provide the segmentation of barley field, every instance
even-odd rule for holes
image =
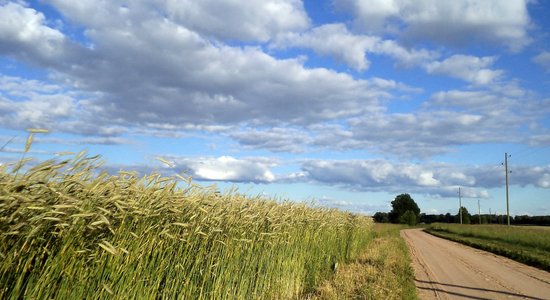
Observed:
[[[334,263],[352,260],[371,240],[372,222],[370,218],[337,210],[243,195],[233,191],[221,193],[210,187],[202,187],[181,176],[165,177],[155,173],[143,176],[125,170],[112,175],[103,170],[100,158],[81,154],[46,161],[34,166],[25,166],[25,158],[16,164],[0,166],[0,298],[7,299],[291,299],[312,291],[321,282],[332,275]]]

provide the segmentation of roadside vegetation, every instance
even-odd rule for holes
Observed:
[[[383,223],[406,224],[412,226],[416,225],[420,219],[420,210],[417,204],[412,197],[408,194],[399,194],[391,203],[392,209],[389,213],[383,212],[376,212],[373,216],[374,221],[377,223]]]
[[[378,229],[373,241],[371,218],[335,210],[247,196],[234,192],[219,193],[213,188],[201,187],[182,177],[165,177],[155,173],[144,176],[131,172],[121,171],[113,175],[103,171],[98,157],[88,157],[83,153],[66,159],[50,160],[31,167],[24,165],[25,158],[16,165],[0,165],[0,299],[290,299],[309,294],[334,274],[334,269],[348,262],[356,262],[365,269],[362,291],[367,295],[390,295],[411,293],[411,273],[404,243],[399,238],[397,229]],[[346,276],[347,268],[341,268],[335,276]]]
[[[385,224],[374,224],[373,239],[367,247],[350,263],[342,265],[337,269],[333,277],[320,285],[315,292],[307,296],[306,299],[417,299],[414,281],[414,272],[406,243],[400,236],[400,230],[408,227],[403,225]]]
[[[549,271],[550,271],[550,227],[526,226],[482,225],[471,225],[449,224],[435,223],[427,227],[426,231],[434,235],[465,244],[480,249],[492,252],[499,255],[505,256],[523,263]]]

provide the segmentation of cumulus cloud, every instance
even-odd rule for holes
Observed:
[[[119,169],[132,170],[147,173],[154,169],[168,175],[176,173],[190,175],[194,180],[245,183],[311,183],[334,187],[349,191],[401,193],[405,192],[421,194],[436,198],[457,198],[458,187],[462,187],[462,196],[466,198],[491,198],[489,190],[505,186],[505,170],[496,168],[495,165],[465,165],[437,162],[415,163],[397,162],[385,159],[343,159],[339,160],[317,159],[302,160],[298,162],[299,171],[276,172],[275,169],[286,170],[294,169],[296,161],[287,161],[266,157],[241,157],[223,156],[187,157],[174,156],[165,158],[170,165],[163,164],[160,169],[143,165],[110,167],[113,172]],[[550,188],[550,166],[528,166],[515,164],[509,178],[511,186],[531,186],[539,188]],[[322,205],[353,210],[369,210],[368,207],[361,207],[364,203],[328,197],[322,197],[317,199]]]
[[[450,153],[455,146],[491,143],[523,143],[544,144],[546,133],[544,126],[538,129],[538,122],[550,113],[550,100],[539,100],[530,93],[513,85],[493,85],[477,89],[443,91],[434,93],[418,110],[408,113],[389,113],[385,111],[373,112],[367,115],[347,119],[347,123],[315,126],[312,143],[316,146],[342,150],[347,149],[366,149],[386,154],[394,154],[400,157],[416,157],[427,158],[437,154]],[[533,124],[531,131],[532,136],[523,134],[526,124]]]
[[[109,121],[130,126],[159,128],[172,126],[175,130],[193,126],[222,126],[246,123],[252,125],[292,124],[303,125],[360,114],[380,106],[380,100],[390,96],[392,87],[380,85],[381,80],[355,79],[349,75],[322,68],[305,68],[301,59],[278,59],[267,54],[257,47],[235,47],[212,41],[191,26],[164,15],[172,13],[163,3],[150,3],[134,2],[125,6],[115,2],[59,1],[50,2],[77,25],[87,26],[84,33],[91,47],[80,46],[76,43],[63,43],[60,52],[71,54],[60,58],[50,58],[46,61],[39,61],[30,48],[21,50],[20,55],[25,62],[39,64],[47,63],[53,78],[74,88],[97,94],[96,100],[87,103],[89,110]],[[16,44],[15,36],[7,36],[6,44]],[[40,14],[30,8],[23,8],[35,15]],[[268,7],[259,2],[254,6]],[[298,5],[296,1],[288,1],[294,5]]]
[[[169,16],[178,22],[191,29],[219,39],[255,40],[260,41],[267,41],[278,34],[290,31],[298,31],[306,29],[309,25],[309,19],[301,1],[297,0],[259,0],[247,1],[245,5],[237,1],[226,0],[222,1],[217,0],[197,1],[188,0],[182,1],[166,0],[166,8]]]
[[[95,95],[82,92],[78,92],[62,85],[49,83],[37,80],[29,80],[19,77],[0,75],[0,124],[6,128],[20,130],[32,127],[47,128],[51,131],[88,135],[109,136],[119,135],[129,130],[122,127],[113,120],[107,122],[101,114],[94,114],[103,109],[95,106],[92,100]]]
[[[364,71],[369,68],[370,62],[367,57],[368,54],[376,54],[389,56],[397,60],[401,65],[408,66],[416,65],[422,62],[433,59],[438,55],[435,52],[426,50],[409,50],[401,46],[396,42],[392,40],[384,40],[378,36],[370,35],[360,35],[351,33],[344,24],[338,23],[318,26],[304,33],[289,33],[285,35],[280,35],[278,38],[271,46],[276,48],[295,47],[303,47],[310,48],[317,53],[321,55],[333,57],[337,60],[344,63],[353,68],[360,71]]]
[[[505,127],[491,123],[497,120],[488,121],[481,115],[463,113],[443,110],[444,111],[427,111],[411,113],[380,114],[351,119],[348,126],[339,126],[332,130],[320,131],[313,142],[320,147],[330,147],[338,149],[363,149],[410,158],[415,157],[427,158],[437,154],[450,152],[452,147],[465,144],[495,142],[513,138],[514,134],[506,134]],[[486,125],[491,127],[482,129]]]
[[[398,193],[404,191],[428,194],[439,197],[455,197],[459,186],[463,187],[464,197],[477,198],[486,198],[491,197],[487,189],[504,186],[504,172],[495,173],[495,167],[490,165],[469,167],[442,163],[426,163],[421,165],[409,163],[397,163],[386,160],[374,159],[372,160],[310,160],[303,163],[301,168],[307,174],[307,178],[315,182],[342,187],[353,190],[366,191],[381,191]],[[512,184],[520,186],[533,186],[541,188],[549,188],[550,166],[542,167],[517,166]]]
[[[75,100],[66,94],[60,86],[49,84],[45,84],[35,80],[26,80],[18,77],[4,76],[0,76],[0,123],[4,126],[13,128],[40,127],[48,128],[61,119],[69,117],[75,110]],[[14,97],[19,100],[13,100]]]
[[[436,61],[426,64],[425,67],[426,71],[431,74],[439,74],[446,75],[457,78],[479,85],[489,84],[496,80],[505,73],[501,70],[493,70],[489,68],[497,58],[493,57],[478,57],[467,55],[454,55],[442,61]]]
[[[296,129],[275,127],[267,130],[244,130],[228,133],[228,135],[238,142],[241,145],[253,149],[265,149],[277,152],[286,152],[297,153],[305,151],[305,145],[309,144],[311,139],[305,131]]]
[[[512,51],[519,51],[529,44],[530,40],[527,31],[530,24],[530,20],[527,9],[528,0],[518,0],[502,1],[498,0],[476,1],[465,0],[453,1],[443,1],[433,0],[423,1],[401,0],[373,0],[369,1],[357,0],[335,0],[336,6],[351,12],[355,15],[355,23],[356,27],[367,32],[393,34],[405,40],[428,40],[446,45],[459,46],[477,42],[496,42],[507,47]]]
[[[46,25],[46,20],[43,14],[16,2],[10,2],[4,3],[0,2],[0,53],[23,58],[31,58],[39,62],[55,58],[59,58],[65,41],[65,37],[63,33]]]
[[[550,52],[548,51],[542,51],[541,53],[536,56],[532,58],[532,61],[536,63],[546,70],[548,72],[550,72]]]
[[[490,69],[496,58],[456,55],[434,63],[437,53],[403,47],[398,41],[352,31],[342,24],[331,24],[305,29],[308,25],[301,2],[292,0],[279,2],[257,1],[248,3],[241,13],[243,22],[254,24],[258,32],[232,25],[235,19],[224,15],[209,1],[190,3],[135,1],[125,4],[115,1],[75,1],[53,0],[48,2],[64,16],[63,22],[81,30],[85,41],[77,41],[50,26],[42,13],[19,3],[10,3],[0,6],[4,15],[0,22],[0,54],[14,57],[22,62],[46,67],[51,83],[18,79],[4,79],[0,103],[0,122],[7,128],[54,125],[59,131],[112,138],[131,131],[139,134],[181,136],[181,132],[200,131],[228,136],[247,149],[266,149],[277,152],[299,152],[317,147],[341,150],[366,149],[403,157],[425,157],[450,151],[453,146],[475,143],[520,141],[519,129],[527,123],[533,128],[550,106],[546,101],[536,101],[522,89],[502,85],[500,70]],[[279,38],[296,47],[307,47],[336,58],[359,70],[368,68],[370,54],[388,56],[400,63],[425,66],[429,72],[460,78],[475,84],[466,90],[442,91],[431,96],[418,110],[398,113],[389,112],[388,101],[420,94],[421,90],[394,80],[375,77],[363,79],[324,68],[307,68],[301,58],[280,59],[265,52],[260,43],[269,40],[276,45]],[[199,11],[210,19],[227,18],[231,32],[216,29],[218,25],[182,17]],[[16,28],[22,18],[31,29],[24,39]],[[235,38],[260,42],[252,46],[236,46],[230,41]],[[237,6],[236,2],[224,1],[229,12]],[[38,54],[35,45],[44,45],[46,54]],[[400,16],[402,9],[398,0],[388,3],[396,6]],[[252,11],[266,13],[263,19],[252,15]],[[39,86],[40,90],[33,92],[32,85]],[[485,83],[498,83],[494,88]]]
[[[122,1],[102,1],[84,0],[76,2],[68,0],[49,0],[50,3],[75,22],[89,27],[91,31],[100,30],[101,27],[120,27],[124,25],[138,25],[141,20],[154,18],[168,21],[208,37],[220,40],[268,41],[277,34],[289,31],[297,31],[305,29],[309,26],[309,19],[300,0],[253,0],[244,2],[228,0],[210,0],[196,1],[188,0],[178,1],[174,0],[150,1],[132,1],[127,3]],[[151,31],[155,28],[146,28]]]
[[[397,165],[385,160],[367,160],[337,161],[315,160],[306,162],[302,165],[302,169],[309,174],[310,178],[318,182],[354,187],[361,190],[367,190],[371,188],[374,190],[381,190],[385,188],[398,188],[401,186],[432,187],[440,185],[439,179],[434,178],[433,172],[418,165]]]
[[[178,158],[168,158],[174,164],[173,169],[180,170],[198,180],[213,181],[242,182],[247,182],[262,183],[271,182],[277,179],[270,169],[277,164],[272,160],[267,158],[237,158],[229,156],[221,156],[219,157]]]

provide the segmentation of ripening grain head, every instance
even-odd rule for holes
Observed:
[[[0,169],[0,230],[4,233],[0,237],[0,298],[147,298],[187,298],[191,299],[214,298],[252,299],[263,298],[293,298],[317,284],[332,273],[331,264],[351,258],[369,241],[371,219],[335,210],[247,196],[233,192],[218,193],[215,189],[198,186],[185,177],[164,177],[155,173],[143,176],[127,171],[112,175],[102,171],[100,158],[80,153],[69,159],[46,161],[16,176],[6,168]]]

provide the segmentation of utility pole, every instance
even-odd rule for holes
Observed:
[[[462,218],[462,213],[461,196],[461,187],[459,187],[459,192],[458,190],[459,198],[459,214],[460,224],[462,224],[463,223]]]
[[[478,210],[479,224],[483,223],[481,221],[480,206],[480,201],[478,198]]]
[[[507,224],[509,227],[510,223],[509,206],[509,198],[508,179],[508,155],[509,154],[505,153],[505,160],[506,184],[506,200],[507,218]]]

